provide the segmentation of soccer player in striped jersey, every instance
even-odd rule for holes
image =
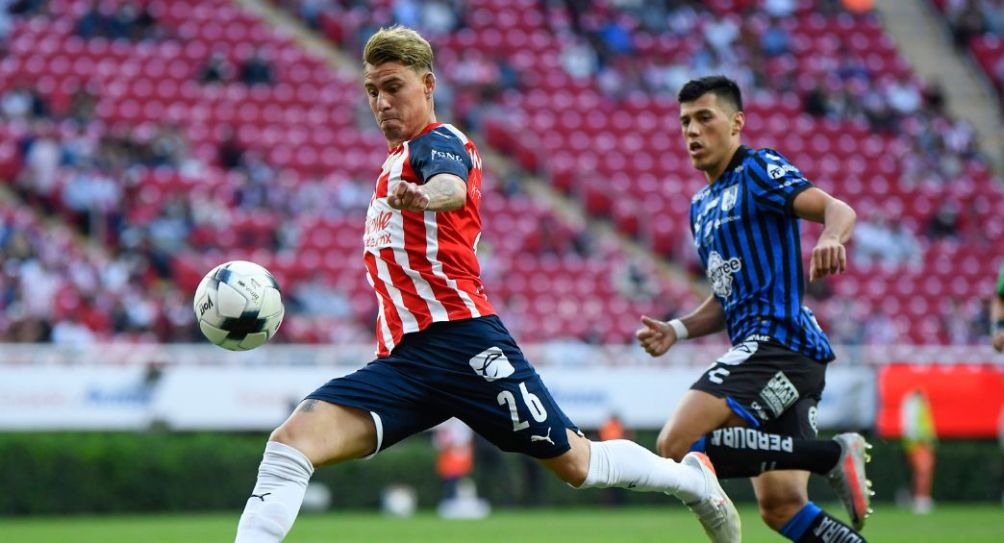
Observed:
[[[719,484],[707,456],[697,451],[682,457],[679,462],[661,457],[632,442],[620,439],[598,442],[587,440],[564,414],[493,310],[481,283],[475,250],[480,235],[481,161],[475,146],[459,129],[436,121],[433,96],[436,85],[431,45],[412,29],[394,27],[376,32],[364,48],[364,85],[372,112],[390,147],[367,212],[364,240],[364,265],[379,302],[377,359],[352,374],[331,380],[309,395],[269,438],[254,488],[238,524],[237,543],[275,543],[286,536],[298,512],[310,477],[315,467],[375,455],[402,439],[455,416],[502,449],[530,455],[574,488],[617,487],[675,495],[695,512],[712,542],[740,542],[739,515]]]
[[[869,505],[870,492],[864,471],[866,442],[857,434],[842,434],[831,440],[816,439],[815,410],[823,389],[826,365],[834,358],[828,339],[803,301],[803,270],[798,219],[802,218],[823,224],[823,231],[811,255],[808,273],[810,282],[846,270],[845,244],[851,236],[856,214],[849,206],[812,185],[783,155],[771,149],[752,149],[740,144],[744,119],[740,88],[725,76],[710,76],[688,82],[679,93],[681,127],[693,165],[704,173],[709,183],[692,198],[690,219],[694,242],[714,292],[694,311],[682,318],[665,322],[645,317],[636,337],[651,356],[661,356],[677,341],[726,330],[734,347],[712,364],[686,394],[659,436],[657,448],[665,457],[680,458],[689,450],[704,450],[712,460],[720,477],[752,477],[764,522],[791,540],[801,542],[858,542]],[[810,472],[826,475],[845,504],[854,528],[843,524],[808,500],[807,487]]]

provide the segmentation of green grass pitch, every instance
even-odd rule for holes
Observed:
[[[627,543],[701,542],[706,540],[698,524],[684,508],[675,505],[664,508],[574,509],[541,509],[496,512],[487,519],[478,521],[444,521],[427,512],[408,519],[390,519],[371,513],[339,513],[303,515],[285,542],[297,543],[549,543],[569,541],[579,543]],[[224,514],[29,518],[0,518],[0,540],[6,543],[172,543],[232,542],[238,514]],[[916,516],[907,511],[881,504],[863,534],[873,543],[913,543],[936,542],[997,543],[1004,541],[1004,508],[991,504],[942,504],[930,515]],[[761,524],[754,508],[741,506],[744,525],[744,542],[751,543],[787,541]],[[826,507],[837,512],[836,504]]]

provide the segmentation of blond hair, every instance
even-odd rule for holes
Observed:
[[[382,28],[368,39],[363,52],[363,59],[365,63],[375,66],[387,62],[398,62],[413,69],[419,73],[427,71],[432,72],[433,54],[431,44],[417,32],[409,28],[399,25],[395,25],[387,28]]]

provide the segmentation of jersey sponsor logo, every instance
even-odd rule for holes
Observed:
[[[751,409],[755,412],[756,416],[761,420],[767,421],[769,418],[766,412],[759,402],[753,400],[750,405]]]
[[[792,165],[788,164],[769,164],[767,167],[767,172],[770,177],[775,180],[782,178],[789,172],[797,175],[801,175],[799,170]]]
[[[713,290],[716,295],[723,298],[730,296],[732,292],[733,275],[742,269],[742,265],[739,257],[734,257],[726,260],[716,251],[712,251],[709,256],[708,261],[708,270],[707,275],[712,285]],[[708,223],[705,229],[710,231],[711,223]]]
[[[432,148],[431,153],[431,159],[435,160],[439,158],[456,161],[459,162],[463,162],[463,158],[458,154],[453,153],[446,151],[440,151]]]
[[[366,249],[384,247],[391,245],[391,235],[388,229],[394,213],[390,211],[380,211],[371,205],[368,211],[365,227],[364,241]]]
[[[718,384],[723,384],[725,379],[730,375],[730,371],[728,369],[721,367],[715,367],[708,372],[708,380],[713,383]]]
[[[544,442],[549,443],[554,446],[555,444],[551,438],[550,435],[552,428],[548,427],[547,433],[543,436],[530,434],[530,443],[537,442]]]
[[[716,361],[717,364],[733,365],[739,365],[757,352],[759,345],[756,341],[746,341],[733,347],[718,359]]]
[[[716,446],[722,446],[737,449],[784,452],[793,453],[793,438],[782,436],[778,434],[768,434],[752,428],[736,427],[731,427],[714,430],[711,435],[711,445]]]
[[[799,398],[799,393],[797,389],[782,371],[778,371],[760,392],[759,397],[775,417],[779,416]]]
[[[469,364],[476,373],[486,379],[486,381],[491,382],[511,376],[516,371],[502,350],[498,346],[493,346],[476,355],[469,360]]]
[[[721,200],[721,211],[726,212],[731,210],[737,202],[739,185],[735,185],[728,188],[722,193]]]
[[[814,535],[818,537],[823,543],[860,543],[864,540],[852,531],[850,527],[840,524],[835,520],[823,514],[822,522],[813,530]]]
[[[811,406],[808,412],[808,421],[812,430],[814,435],[818,435],[818,427],[817,422],[818,414],[818,410],[816,406]]]

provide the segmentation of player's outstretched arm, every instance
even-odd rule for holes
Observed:
[[[433,176],[423,185],[402,181],[398,183],[393,191],[388,197],[388,204],[396,209],[418,212],[427,211],[437,212],[444,211],[450,211],[462,208],[466,201],[466,185],[462,179],[453,174],[442,173]]]
[[[810,188],[799,194],[792,203],[795,216],[823,224],[824,228],[812,252],[808,280],[813,281],[819,278],[844,272],[847,266],[846,249],[844,245],[851,237],[856,219],[856,212],[846,203],[817,188]]]
[[[670,321],[662,321],[646,316],[641,317],[643,327],[636,332],[636,336],[640,343],[647,353],[654,357],[660,356],[669,350],[677,341],[691,337],[697,337],[721,331],[725,328],[725,317],[724,310],[716,298],[712,294],[694,311],[683,318]]]

